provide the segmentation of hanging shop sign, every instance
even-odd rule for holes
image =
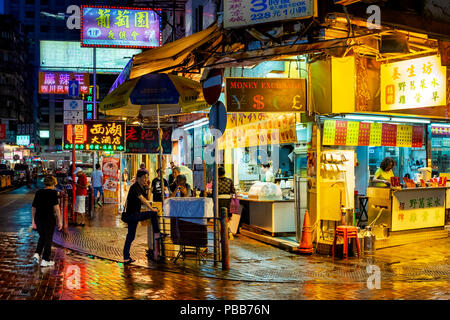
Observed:
[[[408,192],[398,192],[394,193],[392,206],[393,210],[392,217],[392,231],[415,229],[443,226],[445,223],[445,208],[446,190],[442,188],[436,189],[431,188],[425,191],[420,190],[416,191],[412,190]]]
[[[26,146],[30,145],[31,142],[30,135],[17,135],[16,138],[16,144],[20,146]]]
[[[54,72],[47,71],[43,72],[39,72],[39,94],[69,94],[69,81],[73,79],[79,82],[79,92],[83,94],[88,93],[89,81],[89,73],[83,73],[61,72]]]
[[[95,120],[93,121],[88,121],[80,125],[64,125],[64,143],[63,150],[72,150],[72,143],[73,129],[75,132],[75,150],[96,151],[115,151],[121,152],[125,151],[125,121],[101,121]]]
[[[155,154],[159,154],[159,144],[158,131],[157,129],[143,128],[139,126],[127,126],[126,131],[126,153],[138,153]],[[172,134],[172,128],[165,128],[161,130],[163,131],[161,143],[163,150],[163,154],[172,154],[172,142],[171,138]]]
[[[104,202],[107,203],[113,203],[113,204],[118,202],[119,178],[119,173],[120,159],[116,158],[103,157],[102,164],[103,181],[104,197]]]
[[[94,105],[94,88],[93,86],[89,86],[88,93],[83,95],[84,105],[84,120],[93,120],[97,118],[96,113],[97,115],[97,109],[99,94],[99,87],[97,84],[96,89],[96,105]]]
[[[32,123],[26,123],[24,124],[17,124],[17,132],[15,132],[19,135],[33,135],[34,133],[34,124]]]
[[[219,141],[219,147],[223,149],[249,147],[268,145],[275,144],[296,143],[297,139],[295,121],[295,114],[284,114],[248,124],[236,126],[232,128],[227,128],[224,134]]]
[[[384,123],[368,123],[352,121],[338,120],[325,120],[323,132],[323,145],[363,146],[383,146],[406,147],[412,147],[421,148],[423,145],[423,126],[400,125]]]
[[[161,9],[136,8],[118,7],[90,6],[81,6],[81,47],[117,47],[140,48],[152,48],[161,46],[161,23],[160,19]]]
[[[226,88],[226,103],[228,112],[300,112],[305,111],[306,101],[306,79],[260,78],[225,78]]]
[[[427,57],[381,65],[381,110],[386,111],[402,109],[421,108],[425,107],[442,106],[446,104],[446,68],[441,66],[441,62],[437,55]]]
[[[6,139],[6,124],[0,124],[0,139]]]
[[[280,21],[293,20],[301,18],[308,18],[313,16],[317,16],[317,0],[290,0],[286,1],[282,0],[224,0],[224,28],[233,28],[271,22]]]

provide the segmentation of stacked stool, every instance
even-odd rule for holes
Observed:
[[[360,255],[360,248],[358,238],[357,228],[354,226],[347,226],[341,225],[343,226],[338,226],[335,231],[335,233],[332,250],[332,255],[334,259],[335,253],[335,249],[336,241],[338,237],[342,237],[344,241],[343,246],[343,256],[344,258],[348,258],[348,240],[352,238],[356,239],[356,243],[358,252],[358,258]]]

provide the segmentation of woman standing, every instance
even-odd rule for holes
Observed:
[[[42,260],[40,265],[44,267],[49,266],[53,266],[54,262],[50,260],[51,248],[54,230],[57,222],[59,232],[62,228],[62,222],[61,218],[57,191],[53,190],[58,180],[52,176],[47,176],[44,180],[45,188],[37,191],[34,198],[31,211],[32,213],[32,228],[38,231],[40,237],[39,238],[36,250],[33,259],[38,263],[42,253]]]
[[[380,164],[380,166],[376,171],[373,178],[372,182],[374,183],[376,187],[389,187],[391,183],[391,177],[395,177],[392,170],[394,166],[394,159],[386,156]]]

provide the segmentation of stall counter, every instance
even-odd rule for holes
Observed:
[[[282,233],[295,233],[295,219],[294,200],[278,200],[250,199],[239,197],[239,201],[246,203],[248,206],[248,213],[249,217],[248,221],[250,226],[258,228],[268,232],[275,236]]]
[[[447,187],[407,188],[399,190],[384,188],[377,188],[373,187],[367,189],[367,194],[369,198],[368,207],[368,223],[377,226],[384,225],[392,231],[401,231],[427,228],[438,227],[443,227],[445,224],[445,213],[446,205]]]

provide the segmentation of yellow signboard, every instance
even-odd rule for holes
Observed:
[[[381,65],[381,110],[384,111],[427,107],[446,105],[446,68],[441,66],[440,58],[436,55],[426,57]]]
[[[408,230],[442,226],[445,224],[445,212],[446,190],[445,188],[427,188],[429,189],[407,190],[394,193],[392,205],[392,231]]]

